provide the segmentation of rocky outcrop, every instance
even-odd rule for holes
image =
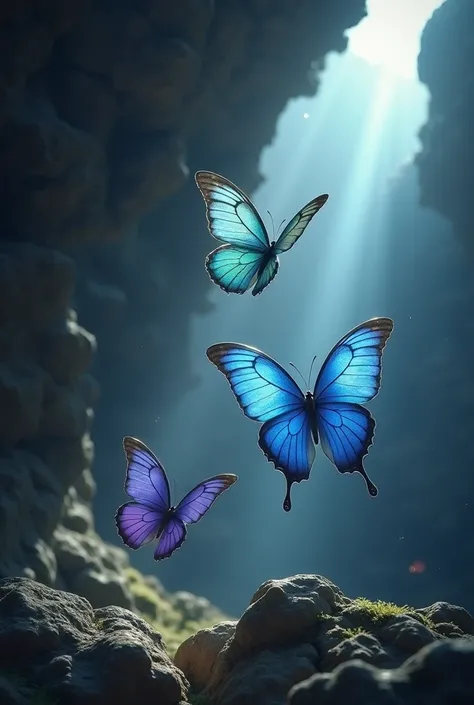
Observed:
[[[166,651],[162,637],[143,620],[128,610],[116,606],[93,610],[88,601],[73,594],[56,591],[29,580],[21,579],[0,580],[0,702],[24,705],[35,703],[66,703],[70,705],[128,705],[132,703],[170,705],[177,705],[185,699],[187,683],[182,673],[175,667]]]
[[[363,598],[351,599],[329,580],[317,575],[298,575],[287,579],[266,581],[255,593],[248,608],[237,622],[226,622],[193,635],[180,646],[175,657],[175,663],[184,673],[198,697],[217,705],[240,705],[257,702],[261,705],[309,705],[316,702],[326,705],[362,705],[368,701],[383,705],[429,705],[452,705],[455,697],[467,704],[474,696],[472,669],[474,665],[474,618],[463,608],[440,602],[423,609],[416,609]]]
[[[330,4],[305,0],[295,2],[184,0],[177,2],[138,0],[134,3],[113,3],[103,0],[40,2],[28,0],[3,6],[0,12],[0,94],[1,271],[0,460],[0,575],[25,575],[88,597],[96,607],[102,604],[133,605],[123,574],[124,554],[101,542],[94,529],[91,506],[95,485],[91,470],[95,450],[90,433],[101,386],[102,399],[93,432],[98,440],[95,469],[123,460],[117,439],[139,427],[142,436],[181,391],[193,384],[187,358],[188,319],[193,312],[206,310],[209,283],[200,261],[209,244],[199,197],[189,176],[197,167],[223,170],[249,190],[259,184],[258,161],[261,148],[272,139],[276,120],[290,97],[317,91],[318,73],[328,51],[345,49],[344,30],[360,21],[365,12],[365,0],[339,0]],[[170,364],[182,370],[171,386]],[[160,406],[150,413],[150,399],[160,398]],[[150,387],[150,375],[159,381],[159,388]]]
[[[440,602],[420,610],[362,598],[351,600],[330,581],[318,575],[300,575],[266,582],[258,589],[240,620],[221,623],[190,636],[179,648],[173,661],[169,656],[163,636],[131,611],[116,606],[93,609],[88,601],[73,594],[58,591],[27,579],[11,578],[0,581],[0,701],[6,705],[49,704],[64,705],[128,705],[132,703],[170,705],[244,705],[256,703],[260,705],[310,705],[315,702],[325,705],[363,705],[369,701],[382,705],[449,705],[472,702],[474,695],[472,672],[474,665],[474,619],[462,608]]]
[[[421,81],[426,84],[431,96],[428,122],[420,132],[422,150],[416,159],[421,187],[421,203],[439,212],[452,223],[458,236],[463,240],[472,255],[472,233],[474,229],[474,217],[471,205],[473,184],[472,167],[474,156],[474,105],[473,101],[474,79],[474,45],[472,41],[472,27],[474,20],[474,4],[469,0],[446,0],[435,12],[423,31],[418,62],[418,72]]]

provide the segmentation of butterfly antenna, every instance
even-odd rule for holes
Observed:
[[[286,221],[286,219],[283,219],[280,224],[278,228],[278,233],[279,233],[282,226]]]
[[[304,383],[307,390],[309,387],[308,382],[293,362],[288,363],[297,371]]]
[[[309,378],[309,382],[311,382],[311,377],[315,360],[316,360],[317,356],[315,355],[313,358],[310,368]]]
[[[271,220],[273,233],[273,240],[275,237],[275,232],[274,221],[271,212],[267,210],[267,212],[269,215]]]

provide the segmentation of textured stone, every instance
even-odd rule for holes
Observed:
[[[353,705],[366,705],[370,702],[379,705],[449,705],[470,703],[474,697],[474,682],[471,671],[474,667],[474,639],[447,640],[425,647],[398,669],[390,671],[378,669],[359,660],[352,661],[341,665],[329,674],[317,674],[290,690],[288,698],[289,705],[339,705],[349,702]]]
[[[209,682],[212,670],[217,657],[229,639],[234,636],[236,621],[227,621],[219,623],[208,629],[201,630],[184,641],[178,648],[174,658],[175,663],[186,675],[194,691],[198,692],[203,690]]]
[[[418,59],[418,72],[420,79],[427,87],[430,93],[430,100],[428,120],[419,133],[422,148],[415,160],[418,169],[422,204],[435,210],[450,221],[472,256],[472,235],[474,228],[473,211],[471,205],[474,122],[473,77],[474,46],[472,40],[471,27],[474,20],[474,5],[468,0],[447,0],[435,11],[423,30]]]
[[[285,705],[289,690],[289,702],[299,705],[345,705],[348,701],[355,705],[371,703],[391,705],[431,705],[434,689],[431,684],[429,666],[436,654],[447,654],[442,673],[453,672],[445,677],[446,687],[440,691],[436,705],[453,705],[451,698],[458,686],[467,699],[459,702],[469,702],[470,685],[463,670],[465,661],[472,657],[473,642],[460,627],[453,625],[463,640],[448,640],[427,615],[457,613],[467,628],[470,624],[471,615],[463,609],[441,603],[417,610],[388,603],[349,598],[336,586],[324,577],[315,575],[298,575],[284,579],[267,581],[255,593],[248,608],[237,622],[226,622],[198,632],[183,642],[176,652],[175,661],[189,680],[194,693],[218,705]],[[469,641],[470,647],[458,646]]]
[[[70,705],[130,705],[133,701],[145,705],[176,705],[185,699],[186,681],[167,656],[161,636],[144,621],[129,611],[116,607],[93,610],[88,601],[73,594],[56,591],[34,582],[18,578],[0,581],[0,664],[3,678],[9,679],[12,685],[20,679],[26,683],[30,698],[35,691],[41,690],[48,702],[66,702]]]

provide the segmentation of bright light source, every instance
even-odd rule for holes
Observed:
[[[304,119],[308,119],[309,117],[309,115],[306,111],[304,114],[303,112],[303,117]]]
[[[368,15],[358,26],[348,31],[347,35],[349,40],[348,50],[372,64],[381,66],[403,78],[412,79],[417,78],[417,58],[420,46],[420,35],[426,23],[434,11],[443,4],[445,0],[367,0]]]

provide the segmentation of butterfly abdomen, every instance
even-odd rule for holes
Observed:
[[[279,259],[275,252],[274,242],[268,249],[262,258],[262,261],[258,270],[256,279],[256,283],[252,293],[254,296],[259,294],[267,287],[277,274],[279,267]]]
[[[317,420],[315,406],[315,402],[314,397],[312,393],[308,391],[305,396],[305,407],[309,420],[310,418],[311,429],[313,440],[315,445],[318,445],[319,439],[318,431],[317,426]]]

